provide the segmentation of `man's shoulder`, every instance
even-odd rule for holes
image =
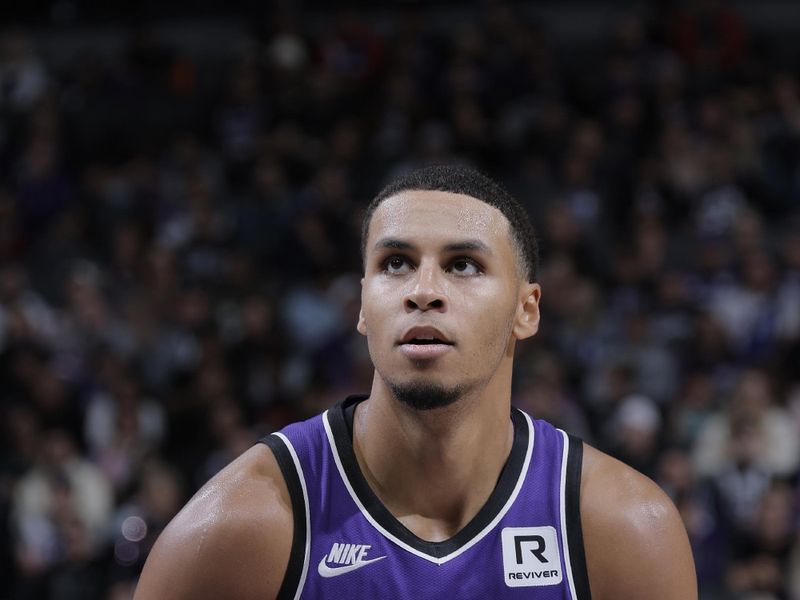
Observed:
[[[196,600],[215,597],[275,598],[287,567],[293,534],[291,500],[278,464],[271,450],[263,444],[256,444],[231,463],[201,488],[172,521],[160,536],[149,557],[137,590],[136,600],[155,598],[181,599],[190,597]]]
[[[236,528],[242,526],[258,528],[285,521],[291,523],[291,503],[284,479],[274,454],[265,444],[259,443],[254,445],[224,468],[201,488],[174,519],[174,524],[182,529],[197,530]]]
[[[582,511],[586,517],[586,510],[598,518],[616,519],[629,514],[629,509],[642,510],[650,516],[654,510],[659,513],[666,508],[674,508],[671,501],[656,483],[649,478],[618,460],[584,442],[582,477]]]
[[[667,495],[650,479],[619,461],[588,445],[584,445],[583,473],[581,484],[581,516],[587,563],[593,598],[642,597],[675,600],[696,598],[696,586],[693,561],[687,535],[678,511]]]

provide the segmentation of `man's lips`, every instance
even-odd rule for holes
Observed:
[[[399,343],[400,351],[408,358],[414,360],[420,360],[437,358],[452,350],[455,343],[450,340],[450,338],[438,329],[431,326],[416,326],[405,332]]]
[[[431,326],[415,326],[406,331],[401,338],[399,344],[402,345],[410,344],[415,345],[435,345],[440,344],[449,345],[455,345],[448,336],[435,327]]]

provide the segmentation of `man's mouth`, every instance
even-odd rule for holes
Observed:
[[[452,343],[443,341],[443,340],[435,338],[413,338],[404,344],[424,345],[441,344],[452,345]]]
[[[437,358],[447,353],[455,344],[449,337],[439,330],[433,327],[427,326],[410,328],[402,337],[399,344],[401,352],[410,359],[415,360],[424,360]]]
[[[419,326],[409,329],[401,338],[400,345],[436,345],[438,344],[451,346],[455,344],[443,333],[436,328],[429,326]]]

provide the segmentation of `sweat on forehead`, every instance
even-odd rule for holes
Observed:
[[[381,230],[391,229],[393,236],[402,236],[404,229],[413,224],[419,226],[432,225],[435,218],[440,215],[444,217],[455,234],[463,236],[475,235],[491,230],[495,230],[506,237],[510,237],[510,224],[504,215],[496,208],[470,196],[448,192],[425,190],[407,190],[387,198],[373,211],[368,234],[374,239],[379,221]],[[436,234],[438,230],[430,232]]]
[[[469,196],[498,209],[508,221],[514,247],[520,259],[520,268],[530,282],[535,281],[538,268],[538,244],[531,224],[526,211],[515,199],[496,182],[478,171],[461,165],[437,165],[414,170],[401,175],[388,184],[371,202],[367,208],[362,225],[362,234],[361,245],[362,259],[366,258],[366,247],[370,224],[375,211],[386,199],[407,191],[440,191]]]

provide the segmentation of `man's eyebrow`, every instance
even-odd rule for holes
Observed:
[[[388,249],[405,250],[412,249],[415,247],[410,243],[401,239],[393,238],[383,238],[378,241],[374,246],[374,250],[384,249]]]
[[[444,246],[444,250],[448,252],[463,252],[476,251],[491,255],[492,253],[490,247],[483,242],[476,239],[465,240],[451,243]]]

